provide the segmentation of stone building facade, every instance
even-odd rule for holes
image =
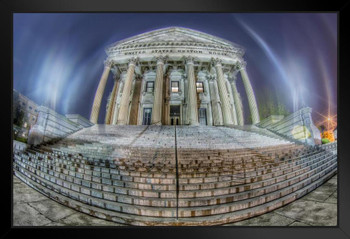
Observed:
[[[260,122],[256,99],[246,69],[246,64],[243,58],[244,52],[243,48],[231,42],[208,34],[185,28],[171,27],[145,33],[117,42],[107,47],[106,52],[108,56],[105,62],[105,66],[96,92],[91,112],[90,121],[96,124],[101,106],[102,99],[109,73],[113,72],[114,86],[109,95],[106,111],[105,124],[132,125],[145,125],[149,124],[166,125],[244,125],[243,110],[241,98],[236,86],[237,74],[240,73],[248,98],[249,107],[253,124]]]
[[[35,145],[54,139],[64,138],[66,136],[84,128],[92,126],[93,124],[79,114],[70,114],[62,115],[51,109],[42,105],[37,108],[38,112],[37,123],[30,128],[28,139],[28,144]]]

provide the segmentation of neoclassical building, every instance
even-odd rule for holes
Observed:
[[[246,69],[246,64],[243,58],[244,50],[239,46],[226,40],[204,33],[190,29],[177,27],[169,27],[141,34],[115,43],[106,48],[106,52],[108,56],[105,62],[105,66],[95,96],[91,112],[90,121],[96,124],[101,106],[102,99],[109,73],[113,73],[114,83],[113,90],[109,95],[106,112],[105,124],[130,125],[146,125],[150,124],[175,125],[244,125],[243,109],[240,95],[236,88],[237,73],[240,73],[248,99],[249,108],[253,124],[260,122],[255,96]]]

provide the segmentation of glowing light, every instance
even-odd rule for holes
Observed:
[[[331,107],[336,109],[334,90],[332,83],[336,77],[333,72],[333,64],[332,60],[329,56],[325,55],[323,51],[316,47],[320,42],[313,36],[316,32],[312,31],[305,32],[314,43],[308,50],[314,53],[316,61],[311,61],[295,51],[292,47],[285,47],[284,56],[280,56],[280,52],[275,51],[274,45],[270,44],[262,35],[259,35],[257,30],[256,30],[240,19],[234,17],[235,19],[242,27],[261,48],[269,60],[270,60],[279,76],[277,80],[285,83],[289,90],[285,97],[290,97],[293,111],[295,111],[307,105],[313,108],[319,104],[320,100],[326,100],[328,107],[328,114],[331,115]],[[336,46],[336,39],[335,28],[331,25],[326,16],[321,15],[325,30],[332,36],[331,45]],[[286,43],[290,43],[290,38],[287,34],[285,38]],[[319,91],[319,86],[320,82],[322,85],[322,92]],[[314,79],[317,79],[317,86],[314,86]],[[306,25],[312,30],[313,25]],[[311,70],[312,67],[318,71],[315,74],[315,70]],[[317,68],[314,67],[316,63]]]
[[[293,110],[295,111],[299,109],[299,103],[300,95],[302,91],[305,87],[304,87],[300,84],[294,84],[293,80],[292,80],[288,76],[283,64],[283,61],[275,54],[273,50],[261,36],[244,22],[238,19],[236,19],[240,25],[244,28],[253,39],[262,49],[266,55],[273,64],[281,77],[282,78],[278,78],[285,83],[292,93],[290,96],[293,101]],[[293,72],[301,72],[297,69],[292,71]],[[294,58],[291,62],[296,63],[295,59]],[[293,79],[298,79],[298,77],[294,77]],[[303,103],[303,98],[302,101]]]
[[[274,64],[282,77],[284,81],[288,83],[288,78],[285,72],[280,63],[280,61],[277,56],[273,51],[269,45],[261,38],[259,34],[241,20],[237,20],[244,28],[248,33],[262,48],[265,53]]]
[[[320,126],[326,124],[325,127],[327,128],[324,130],[329,131],[334,131],[337,126],[337,115],[329,115],[331,114],[326,115],[326,116],[316,111],[315,112],[322,117],[322,121],[318,122],[317,125]]]

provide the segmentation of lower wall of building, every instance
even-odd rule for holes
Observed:
[[[313,123],[311,115],[312,109],[309,107],[305,107],[285,117],[268,117],[255,125],[259,127],[268,129],[274,132],[284,136],[288,138],[312,145],[320,143],[321,137],[320,133],[316,126]]]
[[[19,141],[13,140],[13,149],[19,151],[24,151],[27,147],[28,149],[28,144],[24,143]]]
[[[62,138],[79,130],[83,128],[83,126],[70,120],[66,117],[57,113],[53,110],[43,106],[40,106],[38,109],[39,112],[37,121],[35,125],[29,130],[28,144],[32,145],[36,145],[54,139]]]

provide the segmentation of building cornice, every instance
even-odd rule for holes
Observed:
[[[157,57],[167,55],[169,60],[181,60],[182,56],[190,55],[204,62],[210,61],[211,58],[220,58],[224,62],[233,64],[235,62],[241,60],[244,54],[244,48],[236,44],[209,34],[185,28],[175,27],[170,27],[148,32],[128,38],[110,45],[105,49],[109,59],[113,60],[119,63],[127,62],[132,57],[139,57],[140,61],[150,61]]]

